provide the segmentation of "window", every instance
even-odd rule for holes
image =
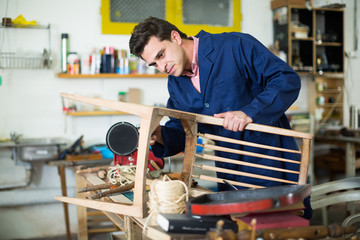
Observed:
[[[152,0],[102,0],[102,5],[101,9],[102,17],[102,34],[130,34],[135,25],[150,16],[152,16],[167,20],[175,25],[182,31],[189,35],[196,35],[201,29],[212,33],[217,33],[229,31],[240,31],[241,21],[240,4],[240,0]]]

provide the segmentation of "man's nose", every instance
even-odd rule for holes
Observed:
[[[157,68],[160,72],[164,73],[168,73],[166,71],[166,64],[160,61],[157,63]]]

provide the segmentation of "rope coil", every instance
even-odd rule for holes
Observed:
[[[148,200],[149,211],[149,216],[146,222],[144,227],[146,226],[148,221],[154,222],[156,219],[158,213],[175,213],[180,214],[185,212],[186,206],[186,201],[188,201],[189,195],[188,188],[185,183],[179,180],[171,180],[166,174],[162,180],[154,180],[150,186],[149,201]]]

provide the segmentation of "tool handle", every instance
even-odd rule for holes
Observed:
[[[129,190],[135,187],[135,182],[133,182],[128,184],[127,184],[123,186],[118,187],[107,191],[101,192],[98,193],[91,196],[91,199],[98,199],[105,196],[110,194],[117,193]]]
[[[112,183],[105,183],[103,184],[97,185],[85,187],[84,188],[80,188],[78,191],[78,193],[86,192],[91,191],[99,190],[109,188],[113,186],[118,186],[121,184],[119,183],[114,184]]]

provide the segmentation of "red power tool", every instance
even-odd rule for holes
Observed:
[[[108,131],[106,137],[106,142],[107,146],[114,154],[114,165],[136,165],[137,161],[138,143],[139,135],[138,130],[135,126],[130,123],[126,122],[118,122],[111,127]],[[155,156],[149,148],[148,161],[148,167],[150,171],[158,170],[164,168],[164,159],[155,157]]]

